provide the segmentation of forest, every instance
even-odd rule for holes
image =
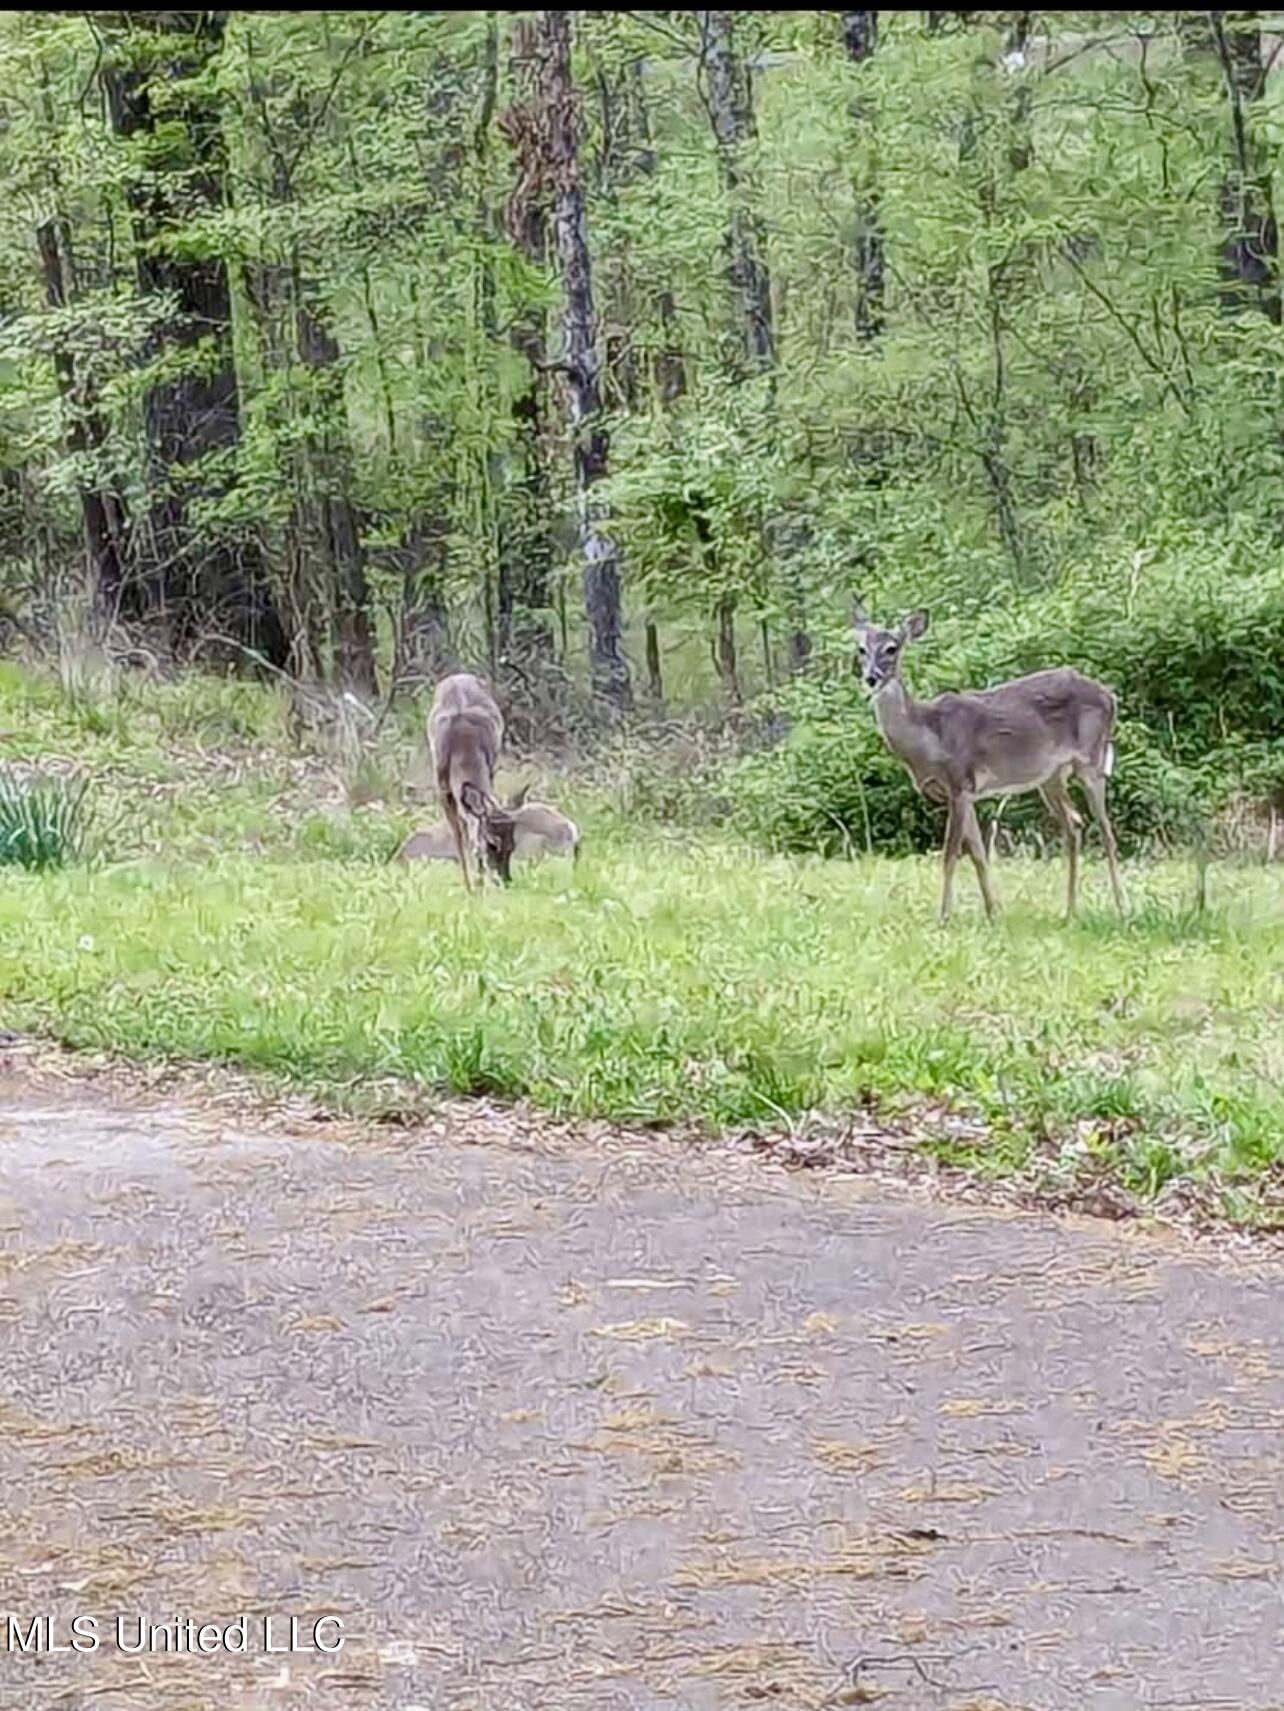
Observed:
[[[1271,813],[1284,781],[1284,406],[1276,184],[1280,39],[1256,12],[17,12],[0,29],[0,647],[59,659],[88,648],[136,670],[204,664],[348,692],[370,706],[422,702],[435,676],[463,662],[502,682],[532,737],[693,715],[737,737],[703,780],[702,805],[777,849],[925,848],[935,823],[877,741],[850,674],[852,600],[893,619],[914,604],[934,610],[919,686],[979,684],[1050,663],[1074,663],[1111,683],[1121,704],[1120,832],[1134,850]]]
[[[497,1711],[1261,1708],[1280,1700],[1284,1223],[1284,15],[1211,11],[7,11],[0,14],[0,1445],[0,1706]]]

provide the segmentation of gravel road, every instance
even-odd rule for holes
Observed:
[[[733,1149],[570,1128],[463,1104],[406,1130],[247,1115],[243,1108],[26,1067],[16,1058],[0,1071],[0,1618],[50,1616],[49,1640],[67,1646],[76,1615],[97,1651],[0,1650],[0,1707],[392,1711],[692,1711],[765,1702],[787,1708],[877,1702],[889,1711],[1267,1711],[1284,1707],[1284,1268],[1252,1250],[1225,1254],[1103,1223],[954,1206],[852,1177],[787,1172]],[[170,1627],[179,1650],[130,1650],[141,1622]]]

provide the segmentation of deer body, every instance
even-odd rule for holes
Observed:
[[[1067,788],[1072,776],[1081,783],[1101,832],[1115,901],[1122,916],[1125,907],[1114,836],[1105,804],[1105,782],[1113,768],[1114,696],[1107,687],[1068,667],[1041,671],[980,691],[950,692],[920,703],[909,694],[899,673],[903,646],[926,631],[926,613],[914,613],[894,632],[858,622],[859,666],[872,697],[876,719],[887,746],[904,763],[921,795],[949,809],[943,855],[942,922],[950,917],[954,868],[964,846],[972,859],[988,915],[997,908],[974,806],[979,799],[1038,791],[1065,831],[1068,863],[1067,919],[1074,914],[1082,821]]]
[[[453,831],[445,820],[428,827],[417,829],[406,838],[396,853],[396,860],[404,862],[415,860],[440,860],[453,862],[458,860]]]
[[[439,682],[428,717],[428,735],[440,803],[451,832],[466,887],[472,889],[466,848],[470,845],[481,876],[489,869],[508,884],[514,837],[512,816],[494,797],[494,775],[503,739],[503,718],[492,695],[480,679],[469,673],[456,673]]]
[[[984,691],[942,694],[928,701],[913,701],[899,677],[873,695],[876,719],[889,747],[907,767],[922,795],[945,802],[953,788],[965,789],[976,800],[1040,789],[1064,764],[1061,751],[1068,750],[1074,762],[1109,770],[1108,756],[1115,701],[1108,689],[1068,667],[1034,673]]]
[[[515,824],[515,852],[520,856],[568,855],[578,862],[581,841],[578,827],[570,818],[549,805],[541,803],[527,803],[512,811]]]
[[[574,822],[549,805],[533,803],[510,809],[514,825],[514,855],[525,858],[545,855],[570,855],[578,861],[580,842],[579,832]],[[402,862],[421,859],[454,861],[458,858],[451,827],[444,821],[411,833],[397,852],[396,858]]]

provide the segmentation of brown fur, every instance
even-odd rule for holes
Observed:
[[[1114,836],[1106,806],[1106,780],[1112,770],[1115,699],[1109,688],[1068,667],[1039,671],[985,690],[946,693],[928,701],[915,701],[900,678],[903,647],[926,631],[928,614],[916,611],[895,630],[880,629],[857,619],[857,670],[872,695],[879,727],[888,746],[906,767],[922,796],[947,806],[949,813],[944,846],[941,920],[949,919],[954,868],[964,846],[972,858],[988,915],[997,909],[974,805],[977,800],[1037,791],[1065,831],[1068,865],[1067,917],[1074,914],[1082,820],[1067,789],[1072,777],[1082,785],[1100,830],[1116,904],[1121,915],[1126,910]]]
[[[546,804],[528,804],[511,811],[514,824],[514,855],[522,858],[569,854],[578,862],[580,845],[579,830],[570,819]],[[429,860],[454,861],[458,859],[451,828],[447,822],[443,821],[430,826],[418,829],[406,838],[395,857],[398,861]]]
[[[440,803],[453,837],[466,888],[472,888],[466,846],[470,842],[481,877],[488,868],[508,884],[514,837],[512,816],[495,800],[494,775],[503,739],[503,720],[493,696],[480,679],[469,673],[457,673],[439,682],[428,717],[428,735]]]

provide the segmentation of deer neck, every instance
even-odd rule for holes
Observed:
[[[918,715],[919,709],[898,675],[882,686],[873,696],[875,717],[881,733],[890,749],[911,764],[923,748],[924,732]]]

